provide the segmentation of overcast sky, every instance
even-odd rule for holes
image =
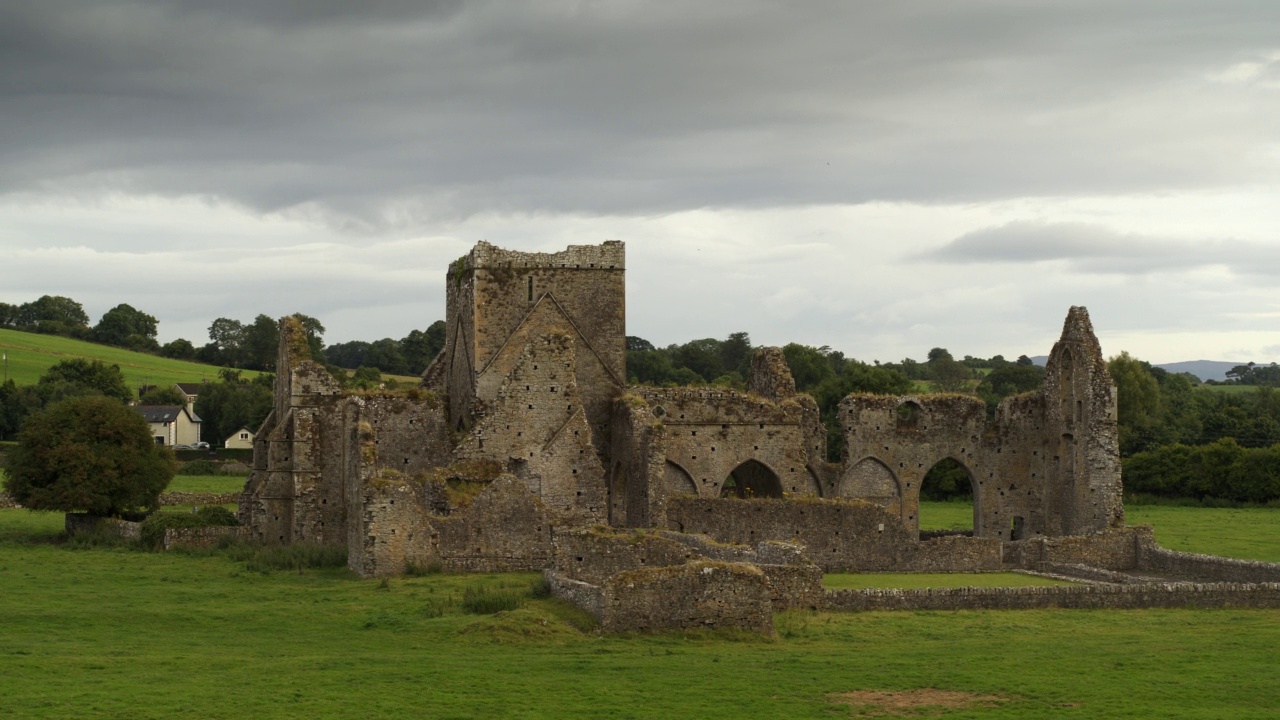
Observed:
[[[1195,359],[1280,361],[1280,2],[1075,0],[1071,2],[495,2],[198,0],[161,2],[0,0],[0,302],[20,303],[53,293],[80,300],[93,320],[121,301],[157,316],[162,342],[182,336],[203,345],[210,320],[303,312],[323,321],[328,342],[401,336],[443,317],[445,266],[480,240],[532,252],[619,238],[627,243],[628,332],[661,345],[746,330],[756,344],[825,344],[863,360],[923,359],[932,346],[979,357],[1047,354],[1070,305],[1086,305],[1108,356],[1126,350],[1153,363]]]

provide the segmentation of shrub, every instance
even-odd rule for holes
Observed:
[[[180,475],[205,476],[214,476],[224,474],[220,464],[204,459],[183,463],[179,471]]]
[[[154,513],[142,522],[139,541],[146,548],[157,549],[162,547],[165,531],[171,529],[182,529],[231,526],[238,526],[239,522],[235,515],[222,506],[206,506],[193,513]]]
[[[288,570],[298,572],[313,568],[332,568],[347,567],[347,549],[345,545],[327,545],[307,543],[296,543],[289,545],[271,545],[267,546],[241,545],[232,549],[232,558],[244,561],[248,571],[266,574],[274,570]]]

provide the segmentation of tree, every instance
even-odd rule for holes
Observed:
[[[159,495],[167,486],[177,467],[171,451],[156,445],[146,422],[136,411],[110,398],[97,396],[87,396],[63,400],[28,418],[19,436],[18,445],[9,452],[5,490],[15,500],[31,510],[84,511],[97,516],[116,516],[129,511],[157,508]]]
[[[961,363],[956,361],[950,353],[945,348],[934,348],[929,351],[927,364],[929,371],[930,378],[938,389],[944,392],[959,392],[966,389],[973,372]]]
[[[195,405],[195,413],[202,418],[202,435],[212,443],[223,440],[241,427],[258,429],[272,409],[274,376],[266,374],[260,375],[251,381],[242,380],[240,370],[225,369],[220,372],[220,381],[203,384]]]
[[[90,360],[82,358],[72,358],[60,362],[50,367],[37,383],[37,389],[45,403],[76,395],[98,394],[113,398],[121,402],[130,402],[133,398],[133,394],[127,384],[124,376],[118,365],[108,365],[98,360]]]
[[[444,347],[446,338],[446,325],[441,319],[431,324],[426,331],[413,330],[404,338],[400,341],[401,351],[407,362],[409,374],[421,375]]]
[[[23,329],[57,334],[86,328],[89,320],[81,304],[67,297],[45,295],[35,301],[24,304],[18,308],[17,326]]]
[[[782,348],[788,365],[798,390],[807,391],[835,374],[823,348],[816,348],[796,343],[789,343]]]
[[[1145,449],[1153,433],[1153,429],[1163,418],[1160,388],[1147,363],[1132,357],[1125,351],[1108,361],[1107,368],[1117,388],[1117,412],[1121,451],[1126,455],[1138,450]]]
[[[38,410],[42,405],[42,401],[34,386],[17,386],[11,378],[0,386],[0,440],[9,440],[18,433],[25,419],[29,414]]]
[[[135,350],[152,352],[159,348],[156,341],[157,321],[155,317],[137,310],[128,304],[120,304],[107,311],[93,329],[91,337],[96,342]]]
[[[191,360],[195,358],[197,353],[196,349],[191,342],[185,339],[180,338],[163,345],[160,349],[160,354],[167,358],[186,360]]]
[[[235,367],[241,364],[241,348],[244,338],[245,327],[239,321],[227,318],[217,318],[211,323],[208,333],[215,353],[201,352],[201,360]],[[211,358],[205,355],[217,355]],[[210,350],[207,345],[205,351]]]
[[[401,350],[400,343],[390,338],[385,338],[371,343],[365,355],[363,366],[377,369],[388,374],[397,375],[408,374],[407,362]]]
[[[161,388],[153,388],[142,394],[139,401],[139,405],[184,406],[186,403],[186,397],[172,386]]]
[[[353,369],[357,368],[364,364],[365,357],[371,344],[364,341],[348,341],[327,346],[324,350],[324,356],[328,363],[342,368]]]

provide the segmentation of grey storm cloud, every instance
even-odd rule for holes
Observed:
[[[1226,239],[1192,241],[1122,233],[1095,224],[1018,221],[969,232],[936,249],[920,255],[919,259],[956,263],[1033,263],[1051,261],[1065,261],[1080,272],[1133,274],[1221,266],[1241,275],[1280,275],[1280,249],[1272,245]]]
[[[1026,196],[1213,187],[1263,177],[1273,169],[1258,160],[1258,148],[1274,141],[1275,94],[1260,97],[1247,87],[1270,77],[1261,71],[1214,81],[1211,74],[1242,63],[1263,63],[1274,50],[1280,4],[1268,2],[892,3],[811,3],[655,4],[635,2],[181,2],[32,0],[0,6],[0,117],[0,192],[147,193],[220,197],[262,211],[302,211],[357,230],[481,212],[653,213],[701,207],[760,207],[872,201],[947,202]]]

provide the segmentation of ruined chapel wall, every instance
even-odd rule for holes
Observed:
[[[705,534],[720,542],[751,545],[770,540],[799,544],[803,546],[814,563],[826,571],[869,571],[894,570],[913,562],[918,549],[917,536],[876,505],[860,501],[840,500],[767,500],[710,499],[683,497],[669,500],[667,504],[668,527],[681,532]]]
[[[492,482],[466,509],[446,517],[431,515],[423,485],[402,477],[375,478],[364,484],[362,535],[349,546],[349,568],[365,577],[402,574],[410,564],[419,567],[437,565],[449,572],[499,572],[541,570],[551,565],[553,551],[551,541],[552,521],[539,501],[514,476],[504,475]]]
[[[724,483],[731,472],[750,459],[762,463],[776,476],[783,493],[821,495],[820,483],[811,468],[815,457],[825,454],[825,443],[814,436],[813,428],[818,416],[816,404],[809,396],[799,396],[776,403],[730,390],[706,390],[633,388],[632,392],[645,400],[654,416],[663,424],[666,434],[664,446],[665,460],[675,464],[689,476],[699,497],[719,497]]]
[[[665,450],[667,435],[665,426],[653,415],[652,410],[639,396],[629,394],[615,400],[612,416],[609,481],[609,523],[616,526],[641,527],[665,527]]]
[[[1058,445],[1058,454],[1062,459],[1053,486],[1051,531],[1057,534],[1076,534],[1094,532],[1123,525],[1124,517],[1118,446],[1116,392],[1086,309],[1072,306],[1065,321],[1062,336],[1051,351],[1047,365],[1044,390],[1050,442]]]
[[[487,403],[518,359],[519,347],[533,337],[552,332],[573,334],[581,346],[576,378],[601,452],[607,447],[608,404],[625,382],[625,307],[624,252],[622,243],[614,241],[595,246],[571,246],[561,253],[520,253],[481,243],[450,269],[448,284],[456,299],[451,309],[467,304],[469,316],[458,326],[466,341],[458,346],[470,348],[470,380],[464,384],[460,369],[455,369],[449,397],[455,397],[455,390]],[[450,324],[455,324],[455,310],[449,310]]]
[[[673,629],[737,628],[771,635],[773,610],[764,572],[752,565],[696,561],[683,565],[642,569],[621,573],[610,578],[603,587],[601,625],[612,632],[650,632]]]
[[[981,525],[987,536],[1005,540],[1037,537],[1052,533],[1053,483],[1057,481],[1056,467],[1061,461],[1056,449],[1047,439],[1044,394],[1039,391],[1004,399],[999,406],[993,432],[994,454],[993,473],[982,479],[983,503],[981,507]]]
[[[994,475],[989,448],[983,441],[986,430],[985,405],[977,398],[959,395],[883,396],[854,394],[841,401],[839,411],[846,444],[845,468],[836,491],[838,497],[858,497],[865,492],[866,477],[860,472],[859,463],[871,458],[892,473],[899,495],[899,519],[909,530],[918,531],[919,493],[924,476],[939,461],[950,457],[966,467],[973,479],[976,500],[980,505],[985,498],[983,481]],[[880,501],[881,505],[891,509],[893,505]]]

